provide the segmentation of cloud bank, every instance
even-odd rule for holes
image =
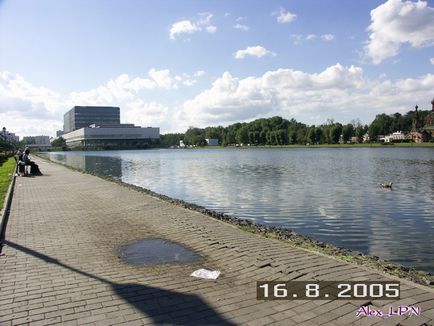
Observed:
[[[280,115],[284,117],[294,117],[299,120],[309,123],[323,123],[329,117],[343,116],[349,121],[355,118],[365,118],[366,123],[372,121],[376,114],[383,113],[406,112],[414,107],[415,98],[420,103],[429,103],[434,87],[434,74],[429,74],[413,79],[403,79],[395,81],[385,80],[369,80],[364,77],[362,68],[354,66],[347,67],[337,64],[327,68],[321,72],[312,74],[291,69],[280,69],[267,72],[261,76],[251,77],[240,79],[227,72],[215,81],[210,88],[184,103],[181,116],[188,122],[185,126],[191,125],[202,126],[221,124],[227,124],[239,121],[247,121],[266,116],[275,115]]]
[[[226,125],[232,123],[277,115],[311,124],[324,123],[328,117],[346,123],[358,117],[368,124],[379,113],[407,112],[412,109],[417,102],[422,109],[428,109],[434,87],[434,74],[427,74],[414,78],[390,80],[383,76],[373,80],[366,78],[362,68],[355,66],[344,66],[338,63],[319,72],[311,73],[289,68],[268,71],[261,75],[240,78],[226,71],[208,87],[195,89],[194,95],[180,98],[190,83],[206,73],[201,70],[191,74],[173,74],[167,69],[151,69],[145,77],[133,77],[123,74],[94,89],[62,95],[50,89],[33,85],[25,80],[22,76],[5,72],[0,73],[0,121],[10,130],[21,136],[46,134],[51,135],[63,126],[63,114],[75,105],[102,105],[121,106],[121,121],[144,126],[160,126],[162,133],[173,132],[183,132],[190,126],[203,127],[213,125]],[[166,100],[177,97],[177,103]]]
[[[404,44],[408,44],[413,47],[417,48],[434,45],[434,8],[428,6],[427,2],[423,1],[414,2],[410,1],[392,0],[386,2],[371,11],[371,23],[367,30],[370,32],[369,40],[364,48],[365,54],[374,64],[378,64],[388,58],[396,56],[400,48]]]

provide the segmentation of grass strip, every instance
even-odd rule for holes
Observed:
[[[13,175],[15,171],[15,160],[13,157],[9,157],[0,167],[0,210],[2,210],[4,206],[4,202],[5,198],[7,192],[12,179]]]

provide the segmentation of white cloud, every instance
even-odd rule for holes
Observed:
[[[191,34],[200,30],[200,28],[189,20],[183,20],[175,23],[174,23],[170,29],[170,38],[174,40],[175,40],[177,35],[187,33],[187,34]]]
[[[158,70],[154,68],[149,70],[147,79],[139,77],[131,78],[126,74],[123,74],[114,79],[109,80],[106,85],[103,85],[88,91],[70,93],[76,103],[83,103],[83,105],[104,105],[109,102],[130,100],[136,97],[139,92],[154,89],[164,89],[168,90],[173,89],[177,89],[181,84],[187,86],[194,85],[195,81],[191,80],[189,75],[185,74],[181,76],[172,74],[169,69],[164,69]]]
[[[207,32],[210,33],[215,33],[217,31],[217,27],[215,26],[207,26],[206,29]]]
[[[254,56],[260,58],[266,55],[271,55],[275,56],[275,53],[272,52],[261,46],[250,46],[243,50],[238,50],[233,56],[237,59],[242,59],[246,57],[247,56]]]
[[[294,45],[298,45],[302,43],[304,36],[301,34],[291,34],[291,36],[290,36],[293,40]]]
[[[2,107],[2,111],[10,102],[21,101],[21,105],[14,107],[15,110],[23,112],[30,111],[38,112],[41,116],[51,116],[57,112],[59,106],[62,106],[63,102],[61,95],[45,87],[37,87],[28,82],[20,75],[7,72],[0,72],[0,92]]]
[[[50,89],[33,85],[19,75],[0,72],[0,120],[7,129],[21,136],[46,134],[54,136],[54,131],[62,128],[63,114],[74,105],[111,105],[121,107],[121,121],[143,126],[156,126],[161,127],[162,132],[182,132],[192,125],[201,127],[252,120],[256,118],[278,115],[307,123],[316,124],[325,122],[327,118],[333,117],[337,121],[344,122],[359,118],[368,123],[379,113],[406,112],[414,107],[416,100],[422,109],[429,109],[434,87],[434,73],[414,78],[391,80],[384,74],[372,80],[365,77],[362,68],[355,66],[345,66],[336,64],[316,73],[312,73],[291,69],[279,69],[267,72],[262,75],[240,78],[228,72],[223,73],[221,77],[216,79],[209,88],[193,96],[172,100],[173,96],[165,96],[169,90],[174,92],[185,93],[175,89],[197,82],[193,78],[203,76],[204,72],[200,70],[190,74],[174,74],[166,69],[151,69],[146,77],[133,77],[123,74],[94,89],[62,95]]]
[[[196,21],[188,20],[181,20],[172,24],[169,33],[170,39],[175,40],[179,35],[184,34],[192,34],[196,32],[205,31],[209,33],[214,33],[217,31],[217,27],[211,24],[211,20],[214,14],[208,13],[199,13],[199,17]]]
[[[296,15],[287,10],[283,8],[282,8],[278,11],[280,12],[274,12],[273,15],[277,17],[277,22],[280,23],[284,24],[285,23],[289,23],[295,20],[296,16]]]
[[[171,90],[184,86],[192,86],[197,82],[187,74],[177,75],[172,74],[168,69],[150,69],[146,78],[137,77],[132,78],[126,74],[122,74],[115,78],[111,79],[104,85],[86,91],[76,92],[63,96],[47,88],[34,86],[19,75],[6,72],[0,72],[0,101],[1,105],[0,120],[9,130],[21,136],[46,134],[53,136],[55,131],[63,128],[63,114],[75,105],[106,105],[121,106],[124,113],[128,116],[128,108],[146,108],[148,111],[157,107],[154,102],[152,107],[142,101],[142,92],[156,89]],[[203,75],[203,70],[195,73],[199,77]],[[160,107],[156,112],[162,112]]]
[[[366,56],[370,58],[375,65],[390,57],[396,56],[402,44],[409,44],[413,47],[421,47],[434,45],[434,8],[428,6],[427,2],[423,1],[414,2],[410,1],[392,0],[388,0],[387,2],[379,6],[371,11],[371,25],[367,28],[370,33],[369,40],[364,48]]]
[[[161,70],[152,69],[149,71],[149,75],[156,84],[159,87],[167,89],[173,88],[177,88],[177,84],[176,82],[178,78],[171,76],[170,72],[171,71],[167,69]]]
[[[35,135],[49,135],[62,128],[63,123],[59,120],[68,106],[68,102],[59,94],[45,87],[41,87],[35,86],[28,82],[21,75],[4,72],[0,72],[0,101],[1,105],[0,116],[0,120],[5,127],[10,131],[15,133],[20,136],[32,134]]]
[[[205,71],[203,70],[199,70],[195,72],[194,75],[196,77],[200,77],[204,75],[205,75]]]
[[[189,100],[185,101],[180,115],[183,119],[182,123],[185,129],[190,125],[203,126],[234,123],[240,121],[247,121],[272,115],[280,115],[284,117],[294,117],[299,120],[310,123],[321,123],[331,116],[342,122],[357,118],[361,118],[368,122],[372,120],[376,114],[383,113],[405,112],[413,108],[415,97],[420,102],[429,103],[431,91],[434,87],[434,75],[430,74],[413,79],[405,79],[394,81],[381,79],[369,80],[363,76],[363,70],[359,67],[353,66],[347,67],[337,64],[317,73],[309,73],[288,69],[280,69],[268,72],[261,76],[240,79],[226,72],[213,83],[211,87]],[[318,121],[310,121],[314,117]]]
[[[336,37],[332,34],[325,34],[321,35],[321,38],[326,41],[330,41],[334,39]]]
[[[134,98],[139,92],[154,89],[167,89],[165,90],[177,89],[181,84],[186,85],[191,84],[192,80],[188,74],[176,75],[171,73],[169,69],[162,69],[160,70],[154,68],[150,69],[146,78],[137,77],[133,78],[129,77],[127,74],[123,74],[114,79],[109,80],[106,85],[103,85],[91,90],[82,92],[75,92],[71,93],[71,97],[77,98],[81,101],[90,102],[96,104],[101,104],[108,101],[117,100],[126,100]]]
[[[430,58],[430,61],[433,66],[434,64],[434,58]]]
[[[308,41],[312,41],[318,39],[320,39],[324,41],[331,41],[334,39],[334,35],[332,34],[327,34],[317,35],[312,33],[312,34],[305,35],[301,34],[292,34],[291,37],[294,41],[294,44],[297,45],[301,44],[303,40]]]
[[[170,119],[169,114],[170,109],[168,107],[154,101],[148,103],[139,98],[135,100],[126,104],[122,109],[124,120],[144,127],[153,126],[159,126],[163,125],[166,121]]]
[[[244,31],[248,31],[250,28],[246,25],[240,24],[238,23],[233,26],[236,30],[237,29]]]

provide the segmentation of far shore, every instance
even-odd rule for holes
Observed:
[[[376,143],[371,143],[349,144],[324,144],[302,145],[297,144],[293,145],[259,145],[227,146],[202,146],[196,148],[367,148],[376,147],[380,148],[401,147],[434,147],[434,142],[428,142],[424,143],[392,143],[388,144]]]
[[[290,145],[248,145],[238,146],[234,145],[226,146],[200,146],[180,148],[176,147],[173,149],[250,149],[255,148],[262,149],[285,148],[289,149],[308,148],[434,148],[434,142],[427,142],[423,143],[392,143],[388,144],[378,143],[368,143],[346,144],[324,144],[302,145],[298,144]],[[50,148],[44,148],[34,149],[35,152],[50,152],[73,151],[97,151],[120,150],[137,150],[168,149],[172,149],[169,147],[135,148],[107,148],[91,149],[77,148],[65,150],[61,148],[52,147]]]

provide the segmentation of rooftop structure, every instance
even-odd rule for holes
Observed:
[[[64,118],[64,128],[63,130],[65,134],[84,127],[87,127],[92,124],[120,124],[120,107],[94,106],[74,106],[72,109],[65,113]]]

